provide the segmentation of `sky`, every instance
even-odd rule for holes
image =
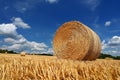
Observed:
[[[63,23],[76,20],[81,22],[86,25],[93,30],[98,34],[101,40],[102,47],[102,51],[101,52],[108,54],[110,54],[116,56],[120,56],[120,0],[0,0],[0,48],[3,49],[13,50],[17,52],[25,51],[30,53],[53,53],[52,45],[52,41],[56,31]]]

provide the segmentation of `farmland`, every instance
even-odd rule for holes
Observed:
[[[0,54],[0,80],[120,80],[120,60],[112,60],[98,59],[94,61],[77,61],[61,59],[58,59],[54,56],[43,56],[31,55],[21,56],[18,54]]]

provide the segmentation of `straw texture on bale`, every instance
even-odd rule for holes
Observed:
[[[85,25],[77,21],[73,21],[65,23],[57,30],[53,40],[53,49],[55,53],[55,55],[59,58],[67,59],[80,60],[93,60],[97,58],[98,57],[99,57],[101,49],[101,44],[100,40],[98,36],[95,32]]]
[[[26,52],[21,52],[20,54],[21,56],[25,56],[26,54]]]

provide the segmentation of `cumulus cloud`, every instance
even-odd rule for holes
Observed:
[[[29,28],[31,27],[26,23],[25,24],[21,18],[14,18],[13,21],[13,23],[3,24],[5,23],[1,24],[0,25],[0,35],[5,36],[4,40],[2,41],[2,45],[0,45],[0,48],[3,49],[13,50],[17,52],[25,51],[30,53],[34,52],[37,53],[48,52],[46,51],[50,52],[52,50],[50,49],[49,49],[47,45],[43,42],[39,42],[31,41],[28,40],[22,35],[17,32],[18,27],[20,27],[24,29]]]
[[[111,21],[106,21],[105,24],[106,27],[111,25]]]
[[[100,5],[101,1],[102,0],[81,0],[81,3],[91,10],[93,11]]]
[[[0,48],[4,49],[13,50],[17,52],[26,51],[30,53],[35,52],[39,52],[40,53],[46,51],[47,51],[48,46],[44,43],[43,42],[39,43],[34,41],[29,41],[21,35],[19,35],[15,38],[6,38],[5,37],[4,42],[9,45],[5,45]]]
[[[10,23],[6,24],[2,23],[4,24],[0,24],[0,35],[3,35],[9,37],[16,37],[17,34],[16,30],[17,28],[14,24]]]
[[[24,21],[20,18],[15,18],[11,19],[14,21],[11,23],[4,24],[6,23],[0,24],[0,35],[2,35],[8,37],[12,37],[13,38],[20,37],[20,35],[18,35],[17,31],[16,31],[18,27],[23,28],[23,29],[30,28],[30,27],[27,23],[23,22]]]
[[[49,47],[44,43],[38,43],[33,41],[31,42],[30,43],[28,40],[27,45],[29,45],[32,51],[36,51],[34,50],[39,51],[45,51],[45,48]]]
[[[109,40],[108,45],[111,46],[120,46],[120,37],[118,36],[113,36],[112,39]]]
[[[48,54],[53,54],[54,52],[52,48],[49,48],[44,52],[41,53]]]
[[[21,18],[17,17],[18,18],[13,18],[13,24],[17,26],[25,29],[26,28],[30,28],[30,27],[27,23],[23,22],[23,20]]]
[[[51,3],[49,4],[56,3],[59,1],[57,0],[45,0],[45,1]]]
[[[11,38],[6,38],[5,37],[4,42],[11,44],[23,44],[27,42],[27,40],[23,37],[15,39]]]
[[[47,51],[47,53],[52,54],[54,53],[53,49],[51,48],[50,47]]]
[[[107,48],[107,43],[106,45],[105,40],[103,40],[102,43],[102,49],[105,50],[103,49]]]
[[[5,42],[12,45],[8,46],[9,45],[3,46],[2,45],[2,49],[4,49],[13,50],[17,52],[26,51],[30,53],[35,52],[37,52],[41,53],[45,51],[46,51],[46,50],[48,46],[44,43],[39,43],[32,41],[31,42],[25,39],[24,40],[20,39],[20,40],[9,39],[5,39]],[[8,43],[11,42],[13,43]]]
[[[118,55],[120,55],[120,36],[113,36],[112,38],[107,41],[103,40],[102,45],[102,49],[104,50],[101,50],[105,53],[106,53],[117,56]]]

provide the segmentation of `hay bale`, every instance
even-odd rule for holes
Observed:
[[[35,53],[30,54],[33,55],[35,55]]]
[[[21,52],[20,54],[21,56],[25,56],[26,54],[26,52]]]
[[[85,25],[77,21],[71,21],[73,22],[68,22],[64,24],[57,30],[53,40],[53,49],[55,53],[55,55],[59,58],[67,59],[80,60],[93,60],[97,58],[100,54],[101,48],[101,43],[99,38],[97,34],[88,27]]]
[[[113,60],[113,58],[107,57],[106,56],[105,60]]]

